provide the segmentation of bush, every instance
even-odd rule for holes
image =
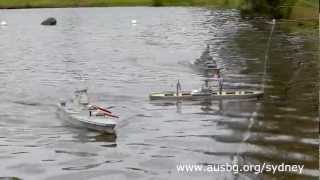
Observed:
[[[153,0],[152,6],[163,6],[164,5],[162,1],[163,0]]]

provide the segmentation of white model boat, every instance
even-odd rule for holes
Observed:
[[[153,93],[150,94],[149,97],[150,100],[210,100],[233,99],[246,99],[255,98],[259,99],[264,95],[263,91],[251,90],[223,90],[222,87],[223,87],[222,82],[223,82],[222,78],[218,77],[216,78],[209,78],[205,79],[205,83],[203,87],[202,88],[198,90],[188,91],[182,91],[180,82],[178,81],[176,89],[176,91],[169,91]]]
[[[81,91],[76,91],[75,98],[67,102],[63,101],[58,104],[58,114],[61,119],[64,119],[73,125],[107,133],[115,133],[115,128],[117,123],[116,120],[119,117],[114,115],[109,111],[104,108],[97,106],[89,104],[86,89]]]
[[[7,26],[7,22],[5,21],[1,21],[0,24],[0,26]]]

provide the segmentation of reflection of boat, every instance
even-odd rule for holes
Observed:
[[[179,113],[190,113],[194,114],[213,115],[223,116],[236,117],[246,117],[247,115],[252,113],[251,111],[253,107],[255,107],[257,100],[256,98],[252,98],[248,99],[234,99],[212,100],[209,99],[184,101],[183,100],[179,101],[162,100],[150,101],[150,104],[154,106],[166,107],[171,106],[176,106],[178,114]],[[199,107],[201,109],[193,108],[195,107]]]
[[[198,58],[192,65],[193,68],[199,70],[199,71],[203,71],[215,69],[218,69],[216,62],[214,60],[210,61],[206,60],[208,61],[200,61]]]
[[[215,60],[211,57],[210,52],[210,48],[208,44],[206,48],[206,49],[199,58],[195,60],[195,62],[190,65],[195,69],[202,70],[200,71],[207,70],[216,69],[218,68]]]
[[[177,95],[177,93],[173,91],[168,91],[156,93],[153,93],[149,95],[150,100],[198,100],[209,99],[213,100],[228,99],[239,99],[256,98],[260,98],[263,96],[263,92],[261,91],[250,90],[242,91],[236,91],[232,90],[217,92],[204,92],[199,90],[195,90],[193,91],[183,91]]]
[[[79,141],[80,142],[86,143],[87,142],[101,142],[112,143],[111,145],[110,143],[110,148],[113,145],[117,146],[114,144],[112,144],[116,142],[117,135],[116,134],[116,133],[109,134],[97,132],[97,133],[92,134],[92,132],[82,131],[78,132],[75,132],[76,135],[72,137],[75,139]]]
[[[84,127],[90,129],[108,133],[114,133],[115,131],[114,129],[117,124],[115,120],[118,117],[114,115],[109,111],[103,108],[94,105],[90,105],[89,102],[86,90],[75,91],[75,97],[71,100],[67,102],[63,101],[58,106],[58,115],[62,118],[66,120],[70,123],[76,126]]]

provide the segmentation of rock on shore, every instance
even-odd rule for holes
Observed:
[[[47,25],[52,26],[57,24],[57,20],[55,18],[51,17],[49,18],[48,18],[41,23],[41,25]]]

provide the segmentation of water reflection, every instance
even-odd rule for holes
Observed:
[[[113,143],[112,148],[114,145],[114,147],[116,146],[115,142],[116,142],[117,137],[116,133],[112,134],[100,133],[95,133],[90,131],[86,132],[81,131],[81,132],[73,136],[73,138],[80,142],[85,142],[83,143],[92,142],[104,142]]]
[[[223,100],[219,100],[218,102],[218,106],[217,107],[219,108],[212,108],[213,104],[212,101],[208,100],[203,100],[205,101],[200,102],[201,107],[199,108],[206,114],[219,115],[223,114]]]
[[[253,112],[255,112],[256,108],[253,108],[260,102],[256,99],[234,100],[218,100],[204,99],[200,101],[173,101],[169,102],[163,101],[153,101],[149,102],[154,106],[160,106],[166,107],[175,106],[176,108],[176,112],[180,113],[184,113],[183,108],[188,109],[192,107],[197,107],[198,109],[191,112],[197,114],[222,116],[244,118],[242,117],[250,118]]]
[[[76,128],[72,125],[66,122],[63,122],[63,126],[65,131],[69,131],[72,135],[72,141],[75,142],[83,143],[98,142],[103,142],[107,143],[105,145],[106,147],[110,146],[111,147],[115,147],[117,146],[116,142],[117,138],[117,132],[110,134],[111,133],[106,133],[95,131],[89,130],[91,129],[81,128]]]
[[[202,112],[201,114],[207,114],[216,115],[223,114],[222,109],[222,100],[218,101],[214,101],[205,99],[199,102],[195,101],[195,102],[188,103],[186,102],[178,101],[174,103],[168,103],[164,102],[152,103],[153,105],[158,106],[166,106],[175,105],[176,107],[176,112],[179,113],[183,113],[183,106],[199,106],[199,107]],[[214,102],[218,102],[218,107],[213,103]]]
[[[271,45],[270,58],[270,64],[267,68],[267,81],[264,101],[223,102],[221,101],[213,105],[213,101],[204,101],[197,104],[203,114],[211,115],[218,127],[227,130],[231,133],[209,136],[218,142],[237,144],[233,152],[211,152],[198,150],[210,155],[232,157],[242,164],[258,164],[264,162],[272,164],[280,164],[284,162],[291,164],[296,163],[305,165],[304,177],[311,178],[317,176],[318,160],[319,155],[317,141],[318,137],[318,92],[317,85],[318,81],[317,60],[318,55],[316,41],[309,39],[301,39],[289,36],[277,29]],[[263,21],[252,21],[252,25],[238,26],[231,30],[223,32],[212,31],[214,38],[208,41],[214,52],[210,52],[209,45],[204,51],[199,59],[211,60],[210,54],[214,54],[218,64],[222,64],[225,69],[224,73],[227,77],[227,88],[236,88],[259,87],[261,82],[261,73],[265,67],[263,65],[264,56],[261,52],[265,49],[267,36],[271,27]],[[217,30],[215,19],[211,20],[209,16],[204,26]],[[213,77],[211,72],[197,69],[201,77],[208,78]],[[218,34],[223,37],[230,35],[234,37],[220,43]],[[285,175],[273,174],[268,174],[264,177],[282,177]],[[291,179],[300,179],[302,175],[296,175]],[[177,108],[181,114],[182,102]],[[231,25],[225,22],[224,26]],[[210,22],[215,22],[209,27]],[[192,103],[193,107],[197,103]]]
[[[260,88],[263,69],[263,55],[270,26],[260,21],[249,21],[241,19],[238,10],[217,10],[197,8],[122,8],[99,8],[10,10],[6,18],[10,24],[0,35],[0,49],[1,53],[0,82],[1,156],[2,165],[0,169],[4,177],[16,176],[25,179],[77,179],[85,177],[103,179],[118,178],[141,179],[188,179],[288,179],[315,179],[318,174],[318,97],[317,93],[318,73],[318,39],[301,39],[292,34],[286,34],[277,28],[271,46],[266,95],[263,101],[214,101],[149,103],[146,96],[151,91],[165,90],[179,78],[185,89],[193,89],[201,86],[201,80],[213,76],[203,71],[180,66],[179,62],[193,62],[204,53],[208,53],[220,68],[224,79],[224,89]],[[125,121],[125,125],[117,129],[118,137],[66,126],[54,116],[55,109],[46,105],[56,103],[60,97],[67,97],[82,81],[86,81],[102,103],[114,106],[121,116],[119,124]],[[284,173],[255,175],[249,174],[216,173],[185,176],[175,172],[175,166],[179,163],[229,163],[236,160],[242,164],[260,164],[266,161],[274,164],[282,162],[305,164],[303,175]],[[61,19],[59,26],[52,28],[39,28],[39,20],[49,14]],[[135,17],[140,23],[132,29],[128,20]]]
[[[269,156],[265,153],[259,153],[255,155],[248,154],[244,160],[244,163],[253,163],[266,161],[274,164],[284,162],[293,163],[297,163],[305,165],[305,174],[310,177],[318,175],[314,170],[318,168],[318,154],[317,139],[318,121],[317,117],[318,91],[316,87],[318,74],[317,65],[317,46],[305,47],[311,44],[316,45],[315,40],[309,39],[289,40],[293,38],[289,36],[277,29],[271,44],[269,65],[267,68],[267,81],[264,101],[262,102],[261,107],[250,129],[251,135],[246,142],[261,147],[273,149],[275,155]],[[262,54],[258,54],[258,49],[263,49],[263,43],[250,43],[253,42],[261,42],[266,41],[266,35],[270,28],[267,24],[255,20],[252,25],[259,30],[249,37],[247,35],[253,33],[252,29],[242,29],[234,39],[234,43],[240,47],[234,50],[249,59],[256,57],[259,62],[253,61],[246,61],[248,67],[245,73],[255,74],[258,73],[257,64],[262,63],[264,58]],[[242,126],[225,123],[228,128],[240,130]],[[294,179],[301,178],[298,174]]]

